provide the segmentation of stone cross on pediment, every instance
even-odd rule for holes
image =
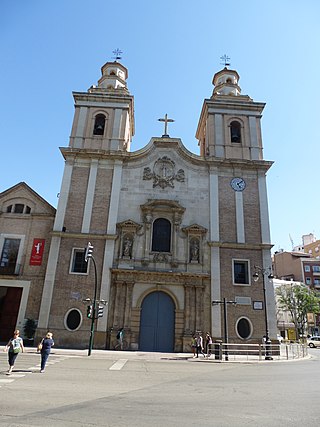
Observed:
[[[161,118],[157,120],[165,123],[164,128],[164,134],[161,136],[164,138],[169,138],[169,134],[167,133],[168,123],[170,122],[174,122],[174,120],[169,118],[167,114],[166,113],[164,118]]]

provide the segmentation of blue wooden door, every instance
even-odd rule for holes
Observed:
[[[139,349],[143,351],[174,352],[174,339],[175,317],[175,307],[172,298],[164,292],[153,292],[146,297],[143,301],[141,309],[140,328],[140,338]]]

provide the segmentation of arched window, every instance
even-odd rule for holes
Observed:
[[[104,134],[105,124],[106,119],[104,115],[103,114],[99,114],[95,117],[95,121],[93,133],[95,135],[102,135]]]
[[[152,251],[161,252],[170,252],[171,244],[171,222],[163,218],[159,218],[154,221],[153,225],[152,246]]]
[[[241,125],[240,123],[236,121],[232,121],[230,125],[230,130],[231,142],[234,143],[241,143]]]

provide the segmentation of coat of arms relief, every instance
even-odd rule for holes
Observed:
[[[148,167],[144,168],[143,175],[143,180],[153,180],[153,188],[158,186],[163,189],[169,186],[170,187],[174,188],[174,180],[181,182],[185,182],[185,173],[183,169],[179,169],[176,173],[175,171],[176,167],[175,162],[166,156],[160,158],[155,162],[153,167],[153,171]]]

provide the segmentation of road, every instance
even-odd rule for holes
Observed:
[[[313,426],[320,421],[319,399],[320,369],[320,349],[310,349],[310,359],[284,362],[280,361],[245,363],[224,362],[219,364],[213,361],[176,358],[172,355],[164,357],[150,353],[108,352],[93,353],[89,358],[82,352],[57,351],[49,357],[49,364],[44,375],[39,372],[39,355],[30,349],[27,353],[19,354],[13,375],[7,377],[7,354],[0,353],[0,425],[13,427],[34,426],[128,426],[132,427],[195,426],[231,426],[276,427]]]

